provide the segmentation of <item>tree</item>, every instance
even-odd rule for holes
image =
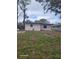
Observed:
[[[27,5],[29,5],[30,1],[31,0],[18,0],[18,4],[23,13],[23,23],[25,28],[25,19],[29,17],[26,15]],[[18,7],[18,6],[17,5],[17,7]],[[18,15],[18,12],[17,13]],[[18,17],[18,16],[17,15],[17,17]]]
[[[40,23],[40,20],[35,20],[34,24],[35,23]]]
[[[32,21],[28,20],[27,19],[25,23],[34,23]]]
[[[19,0],[17,0],[17,26],[18,24],[18,10]]]
[[[36,20],[35,23],[39,23],[48,24],[51,22],[47,21],[47,19],[39,19],[41,20]]]
[[[42,4],[45,11],[46,12],[48,12],[50,9],[50,11],[54,11],[55,13],[55,15],[60,14],[61,14],[61,0],[35,0]]]
[[[21,22],[17,23],[17,27],[19,30],[23,30],[24,28],[23,24],[24,23]]]

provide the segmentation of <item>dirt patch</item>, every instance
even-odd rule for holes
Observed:
[[[17,31],[17,33],[23,33],[27,31],[25,31]]]

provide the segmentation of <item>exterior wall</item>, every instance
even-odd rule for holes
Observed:
[[[45,31],[43,30],[47,31],[51,31],[52,30],[52,26],[51,25],[47,25],[47,28],[44,28],[44,25],[37,24],[33,24],[33,27],[29,26],[32,24],[26,24],[25,26],[25,30],[28,31],[42,31],[40,30]]]
[[[25,30],[30,31],[34,30],[33,29],[31,26],[30,28],[30,24],[26,24],[25,26]]]
[[[40,30],[40,25],[38,24],[33,24],[33,27],[29,26],[32,24],[26,24],[25,26],[25,30],[30,31],[34,31],[32,30],[36,31],[40,31],[41,29]]]
[[[40,25],[38,24],[34,24],[33,28],[35,32],[36,31],[40,31],[41,29]]]
[[[47,25],[47,28],[44,28],[44,25],[41,25],[41,30],[44,30],[51,31],[52,29],[51,25]]]

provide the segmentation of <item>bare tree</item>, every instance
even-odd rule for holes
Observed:
[[[19,12],[18,7],[20,7],[21,11],[22,9],[23,15],[23,23],[25,28],[25,19],[28,18],[27,13],[26,15],[27,5],[29,5],[30,1],[31,0],[17,0],[17,5],[18,3],[17,10],[18,10],[17,13],[18,16],[17,17],[17,20],[20,14],[18,12]]]
[[[55,15],[60,14],[61,14],[61,0],[35,0],[37,1],[42,4],[42,5],[44,8],[45,12],[48,12],[49,10],[55,12]]]

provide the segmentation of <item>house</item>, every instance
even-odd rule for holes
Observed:
[[[57,31],[61,31],[61,24],[59,23],[60,24],[55,24],[53,25],[53,29]]]
[[[25,26],[25,30],[28,31],[51,31],[52,29],[52,25],[54,24],[49,24],[37,23],[26,23]]]

